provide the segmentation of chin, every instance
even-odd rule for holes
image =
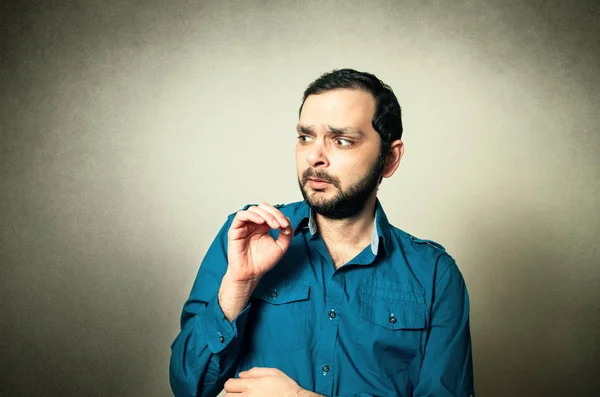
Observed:
[[[318,197],[320,202],[324,200],[328,201],[334,198],[335,194],[334,192],[329,191],[326,189],[315,189],[309,188],[307,193],[308,193],[309,198]]]
[[[330,203],[334,197],[328,197],[325,192],[316,191],[308,196],[308,203],[312,206],[321,206],[326,205]]]

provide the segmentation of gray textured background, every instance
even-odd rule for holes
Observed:
[[[205,250],[227,215],[247,203],[266,200],[275,203],[299,200],[293,155],[297,112],[303,88],[321,73],[337,67],[352,67],[375,73],[393,87],[404,109],[406,154],[397,175],[383,184],[380,196],[392,223],[410,233],[442,242],[461,266],[471,294],[476,387],[479,396],[599,396],[600,340],[600,8],[597,1],[295,1],[147,1],[114,1],[3,2],[0,8],[0,132],[0,396],[168,396],[169,345],[178,331],[179,314]]]

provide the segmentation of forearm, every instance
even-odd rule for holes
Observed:
[[[303,390],[299,392],[298,392],[296,396],[297,397],[327,397],[307,390]]]
[[[170,382],[173,393],[175,397],[194,397],[216,395],[217,390],[211,390],[210,384],[213,379],[218,377],[218,371],[220,358],[218,354],[212,354],[205,343],[204,346],[199,346],[193,341],[198,339],[197,330],[188,329],[181,332],[173,343],[169,371]]]
[[[175,397],[181,397],[216,396],[223,384],[235,369],[240,351],[248,310],[242,310],[231,322],[226,319],[215,297],[202,311],[186,319],[184,327],[173,343],[170,367],[170,380]]]
[[[322,395],[312,392],[304,390],[297,395],[297,397],[328,397],[323,395]],[[374,395],[363,393],[358,393],[360,394],[356,394],[341,396],[334,396],[337,397],[375,397]]]
[[[248,304],[251,295],[257,285],[257,281],[253,281],[241,282],[237,281],[227,273],[223,277],[218,294],[218,302],[225,316],[230,322],[240,314]]]

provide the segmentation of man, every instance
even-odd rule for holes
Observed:
[[[298,179],[304,200],[286,205],[249,205],[229,216],[206,254],[181,317],[181,331],[173,342],[170,369],[171,386],[176,396],[215,396],[224,388],[227,396],[285,397],[290,396],[474,396],[473,385],[468,296],[464,280],[452,257],[439,244],[413,237],[390,224],[376,195],[380,182],[394,174],[403,154],[401,109],[391,89],[371,74],[344,68],[321,76],[306,89],[300,110],[296,156]]]

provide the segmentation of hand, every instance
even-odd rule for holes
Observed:
[[[247,209],[236,213],[228,233],[228,267],[227,271],[229,280],[237,283],[256,282],[277,264],[289,247],[292,236],[292,230],[289,219],[284,216],[279,210],[266,203],[262,203],[257,206],[252,206]],[[280,229],[279,239],[275,240],[269,235],[270,229]]]
[[[226,397],[288,397],[311,396],[317,396],[317,395],[301,388],[296,382],[280,370],[273,368],[263,368],[255,367],[248,371],[239,373],[239,378],[231,378],[225,383],[224,388]]]

